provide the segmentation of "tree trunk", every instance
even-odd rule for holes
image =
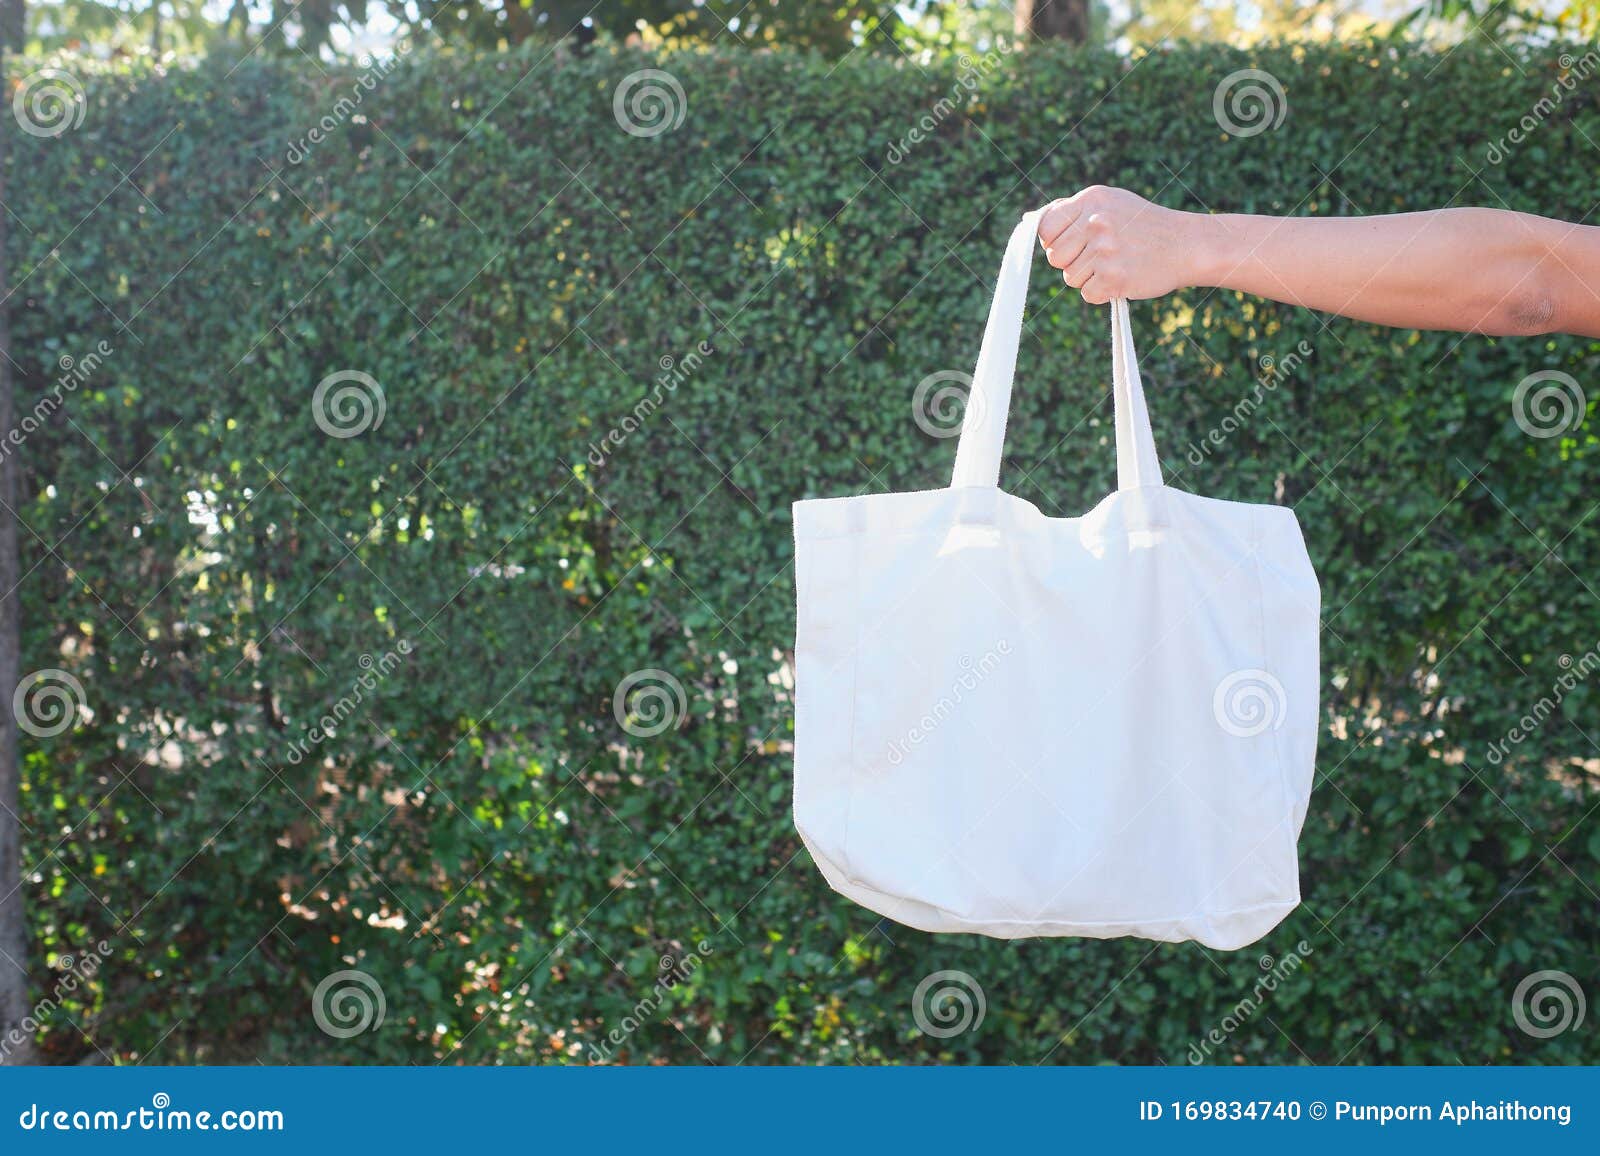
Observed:
[[[535,26],[531,10],[522,6],[519,0],[504,0],[503,7],[506,14],[506,29],[508,42],[513,45],[522,44],[534,34]]]
[[[25,48],[25,0],[0,0],[0,47],[9,52],[20,53]]]
[[[1015,8],[1015,27],[1019,39],[1058,39],[1077,44],[1087,44],[1090,34],[1090,0],[1017,0]]]
[[[19,559],[15,518],[18,463],[15,451],[0,455],[0,694],[4,701],[0,703],[0,1064],[34,1062],[33,1038],[19,1026],[30,1012],[27,939],[22,881],[18,724],[12,701],[20,680]],[[8,215],[0,209],[0,437],[14,428],[14,406],[9,319]],[[22,47],[16,31],[22,15],[22,0],[5,0],[0,22],[0,93],[8,93],[5,53]],[[0,133],[0,206],[5,202],[10,129]]]

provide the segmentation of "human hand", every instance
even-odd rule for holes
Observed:
[[[1162,296],[1182,287],[1198,283],[1201,216],[1158,206],[1125,189],[1095,185],[1047,206],[1040,220],[1039,237],[1050,264],[1061,270],[1066,284],[1081,291],[1084,301],[1100,305],[1114,298],[1142,299]]]

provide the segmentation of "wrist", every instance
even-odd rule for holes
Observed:
[[[1228,219],[1225,215],[1185,212],[1181,249],[1185,285],[1208,288],[1219,286],[1230,268]]]

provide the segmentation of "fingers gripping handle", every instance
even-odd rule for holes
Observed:
[[[998,278],[963,423],[951,487],[997,487],[1031,265],[1041,210],[1027,212],[1010,237]],[[1111,302],[1112,354],[1119,491],[1161,485],[1162,481],[1132,339],[1127,302],[1119,297]]]

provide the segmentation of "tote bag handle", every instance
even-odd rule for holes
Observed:
[[[958,445],[952,487],[997,487],[1029,276],[1042,209],[1026,213],[1010,238],[997,282]],[[1111,302],[1111,334],[1118,484],[1119,492],[1163,485],[1132,338],[1127,300],[1119,297]]]

